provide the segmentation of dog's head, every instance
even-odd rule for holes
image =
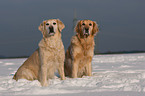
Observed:
[[[79,33],[81,37],[85,37],[86,38],[91,35],[93,36],[99,31],[98,26],[96,23],[96,22],[89,20],[80,20],[82,21],[78,21],[77,26],[76,24],[75,31],[76,31],[78,35]]]
[[[62,30],[63,28],[64,30],[65,25],[62,23],[63,22],[58,19],[48,19],[50,20],[46,20],[42,22],[38,28],[42,33],[43,35],[43,37],[47,37],[54,36],[57,32],[61,32]]]

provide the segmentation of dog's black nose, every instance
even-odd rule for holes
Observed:
[[[54,32],[54,30],[53,26],[50,26],[49,28],[50,32]]]
[[[89,29],[90,28],[85,28],[86,33],[88,33]]]

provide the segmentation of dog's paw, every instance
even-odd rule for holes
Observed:
[[[61,80],[65,80],[67,78],[63,77],[62,76]]]
[[[49,85],[47,81],[43,82],[41,82],[42,87],[47,87]]]

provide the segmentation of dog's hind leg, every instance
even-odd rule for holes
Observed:
[[[36,80],[37,78],[33,71],[32,71],[29,69],[24,69],[23,71],[19,71],[15,74],[13,80],[14,78],[17,82],[18,79],[26,79],[32,81],[32,80]]]

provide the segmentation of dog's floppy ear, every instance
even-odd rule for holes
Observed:
[[[63,28],[64,30],[65,26],[62,21],[61,22],[58,18],[57,20],[58,26],[58,30],[61,32]]]
[[[81,28],[81,21],[79,21],[81,20],[77,21],[77,23],[75,27],[75,32],[78,32],[76,33],[80,32]]]
[[[93,26],[92,35],[93,35],[97,34],[95,33],[99,31],[98,26],[94,20],[93,22]]]
[[[45,34],[46,36],[44,29],[45,31],[45,27],[46,21],[44,21],[39,25],[38,29],[42,32],[43,37],[45,37]]]
[[[43,21],[38,28],[41,32],[44,31],[45,27],[46,21]]]

